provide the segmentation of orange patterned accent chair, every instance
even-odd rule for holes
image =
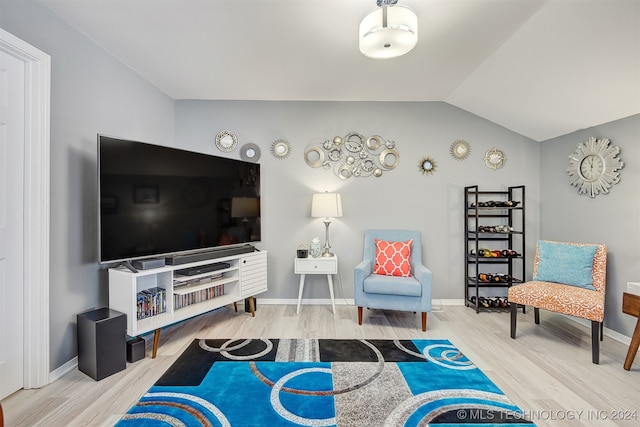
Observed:
[[[599,343],[603,338],[603,325],[605,302],[607,246],[602,244],[591,244],[545,241],[538,241],[533,268],[533,280],[522,284],[510,287],[508,291],[508,299],[511,309],[511,323],[510,330],[511,338],[515,339],[518,306],[532,306],[534,310],[534,320],[537,325],[540,321],[539,309],[560,313],[585,319],[591,321],[592,345],[592,363],[599,364]],[[575,269],[582,269],[583,282],[571,283],[573,278],[565,278],[572,275]],[[591,260],[585,254],[590,250]],[[549,263],[556,266],[548,268]],[[589,281],[583,279],[590,275]]]

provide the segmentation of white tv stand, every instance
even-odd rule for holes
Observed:
[[[139,271],[135,273],[123,266],[109,269],[109,307],[126,314],[127,320],[127,335],[134,337],[155,330],[152,357],[156,357],[161,328],[196,316],[232,303],[237,313],[237,302],[248,298],[252,317],[255,317],[254,296],[267,290],[267,251],[252,252],[206,260]],[[158,313],[140,319],[138,307],[138,293],[158,287],[164,289],[164,305],[157,301]],[[178,270],[203,267],[220,263],[229,264],[220,270],[191,275],[179,275]]]

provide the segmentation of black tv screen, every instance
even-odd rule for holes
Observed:
[[[99,237],[99,257],[101,263],[105,263],[207,250],[259,241],[261,237],[260,222],[260,164],[107,136],[98,134]]]

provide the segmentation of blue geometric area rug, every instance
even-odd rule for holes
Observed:
[[[116,426],[205,426],[264,427],[295,426],[384,427],[406,426],[533,425],[523,414],[474,364],[447,340],[345,340],[323,339],[204,339],[194,341],[159,380],[119,422]]]

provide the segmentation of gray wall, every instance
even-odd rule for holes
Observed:
[[[103,133],[171,145],[174,137],[174,104],[172,100],[40,5],[31,1],[1,1],[0,6],[0,27],[52,56],[51,87],[51,206],[50,321],[50,365],[53,370],[77,356],[75,328],[76,314],[108,303],[106,280],[97,263],[97,206],[96,133]]]
[[[539,182],[538,166],[539,144],[469,113],[441,102],[419,103],[176,101],[176,145],[191,150],[239,158],[239,149],[228,154],[218,151],[214,144],[216,133],[226,129],[236,133],[239,147],[250,142],[261,147],[263,222],[263,247],[269,251],[269,292],[260,296],[275,299],[297,299],[298,277],[293,274],[293,259],[297,246],[317,236],[324,240],[324,226],[321,218],[309,218],[311,197],[314,192],[339,191],[342,195],[344,217],[333,220],[330,228],[330,242],[340,261],[340,285],[336,285],[336,298],[353,298],[353,268],[361,259],[363,230],[367,228],[408,228],[422,231],[424,263],[433,270],[433,298],[438,299],[462,299],[464,293],[463,186],[478,184],[482,190],[502,190],[511,185],[527,185],[528,250],[531,254],[538,236]],[[399,166],[379,177],[340,179],[330,170],[310,168],[304,161],[304,150],[310,146],[349,132],[358,132],[366,136],[376,134],[395,141],[401,157]],[[483,160],[485,152],[495,146],[504,151],[507,158],[506,167],[497,171],[487,168]],[[462,161],[454,160],[449,153],[450,144],[457,139],[466,139],[471,145],[471,157]],[[292,145],[292,154],[286,159],[275,159],[269,151],[272,142],[282,137]],[[306,287],[305,298],[329,298],[324,276],[308,278],[319,285]],[[421,174],[418,163],[426,155],[438,161],[435,174],[428,176]]]
[[[640,181],[640,114],[573,133],[541,143],[540,166],[540,203],[542,207],[540,219],[541,238],[546,239],[608,244],[605,326],[626,336],[631,336],[636,322],[635,318],[621,313],[622,296],[628,281],[640,281],[640,264],[637,259],[640,252],[640,193],[637,188]],[[620,171],[620,182],[612,187],[609,193],[592,198],[577,193],[576,187],[569,186],[569,176],[566,171],[569,161],[568,156],[575,151],[577,145],[591,137],[608,138],[621,149],[620,157],[625,164]]]

